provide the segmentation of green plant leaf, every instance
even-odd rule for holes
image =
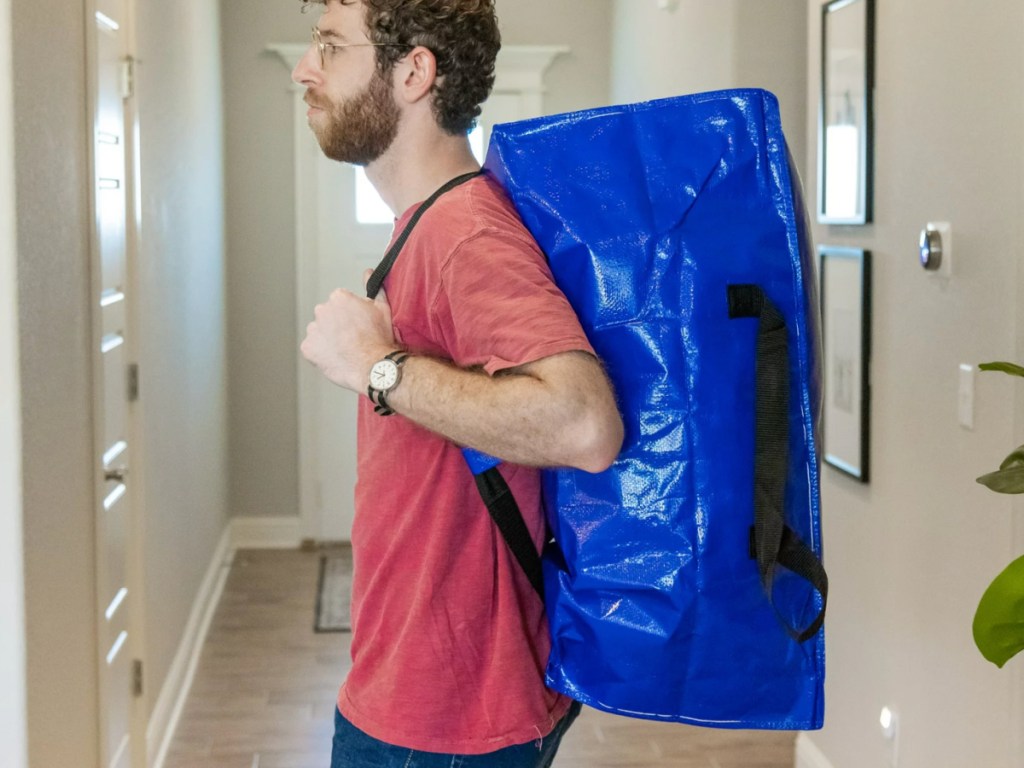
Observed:
[[[1001,471],[1019,465],[1024,465],[1024,445],[1019,447],[1004,460],[1000,467]]]
[[[1004,362],[993,362],[979,365],[979,369],[983,371],[997,371],[1006,373],[1012,375],[1024,377],[1024,367],[1012,363]]]
[[[992,583],[981,598],[973,621],[973,632],[975,643],[984,657],[1000,668],[1010,659],[1024,648],[1024,555],[1010,564]]]
[[[1024,465],[1016,465],[990,473],[977,478],[977,482],[998,493],[1011,494],[1024,493]]]

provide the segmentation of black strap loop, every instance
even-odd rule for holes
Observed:
[[[773,608],[790,636],[800,643],[814,636],[823,625],[828,589],[827,575],[820,559],[785,522],[784,513],[785,486],[789,462],[789,438],[788,415],[790,386],[788,333],[783,316],[758,285],[730,285],[728,289],[729,318],[758,317],[759,323],[756,357],[755,390],[754,524],[751,546],[752,555],[757,561],[760,579]],[[773,583],[776,565],[781,565],[810,583],[821,594],[821,609],[807,628],[801,629],[791,626],[774,604]]]

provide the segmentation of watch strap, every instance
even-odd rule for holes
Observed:
[[[395,412],[388,404],[385,398],[384,392],[378,390],[377,397],[377,404],[374,409],[375,413],[382,416],[389,416],[394,414]]]

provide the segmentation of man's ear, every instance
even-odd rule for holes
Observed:
[[[424,98],[430,93],[437,80],[437,68],[435,56],[430,50],[423,46],[417,46],[398,62],[395,68],[395,79],[396,95],[408,103],[414,103]]]

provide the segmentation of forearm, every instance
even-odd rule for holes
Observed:
[[[414,355],[404,363],[401,383],[388,397],[389,406],[404,417],[455,442],[513,463],[535,466],[571,466],[590,471],[602,471],[615,459],[622,442],[622,425],[610,386],[598,361],[590,355],[581,352],[558,355],[538,363],[491,377],[483,372],[460,369],[442,361]]]
[[[622,445],[623,427],[611,386],[597,358],[585,352],[566,352],[546,357],[492,377],[484,372],[461,369],[443,361],[415,354],[405,360],[398,385],[387,385],[387,406],[418,424],[453,441],[510,462],[536,466],[569,466],[593,472],[604,471],[615,459]],[[302,354],[336,385],[366,395],[373,366],[396,349],[390,307],[383,291],[372,301],[343,290],[334,291],[326,303],[317,306],[301,347]]]

